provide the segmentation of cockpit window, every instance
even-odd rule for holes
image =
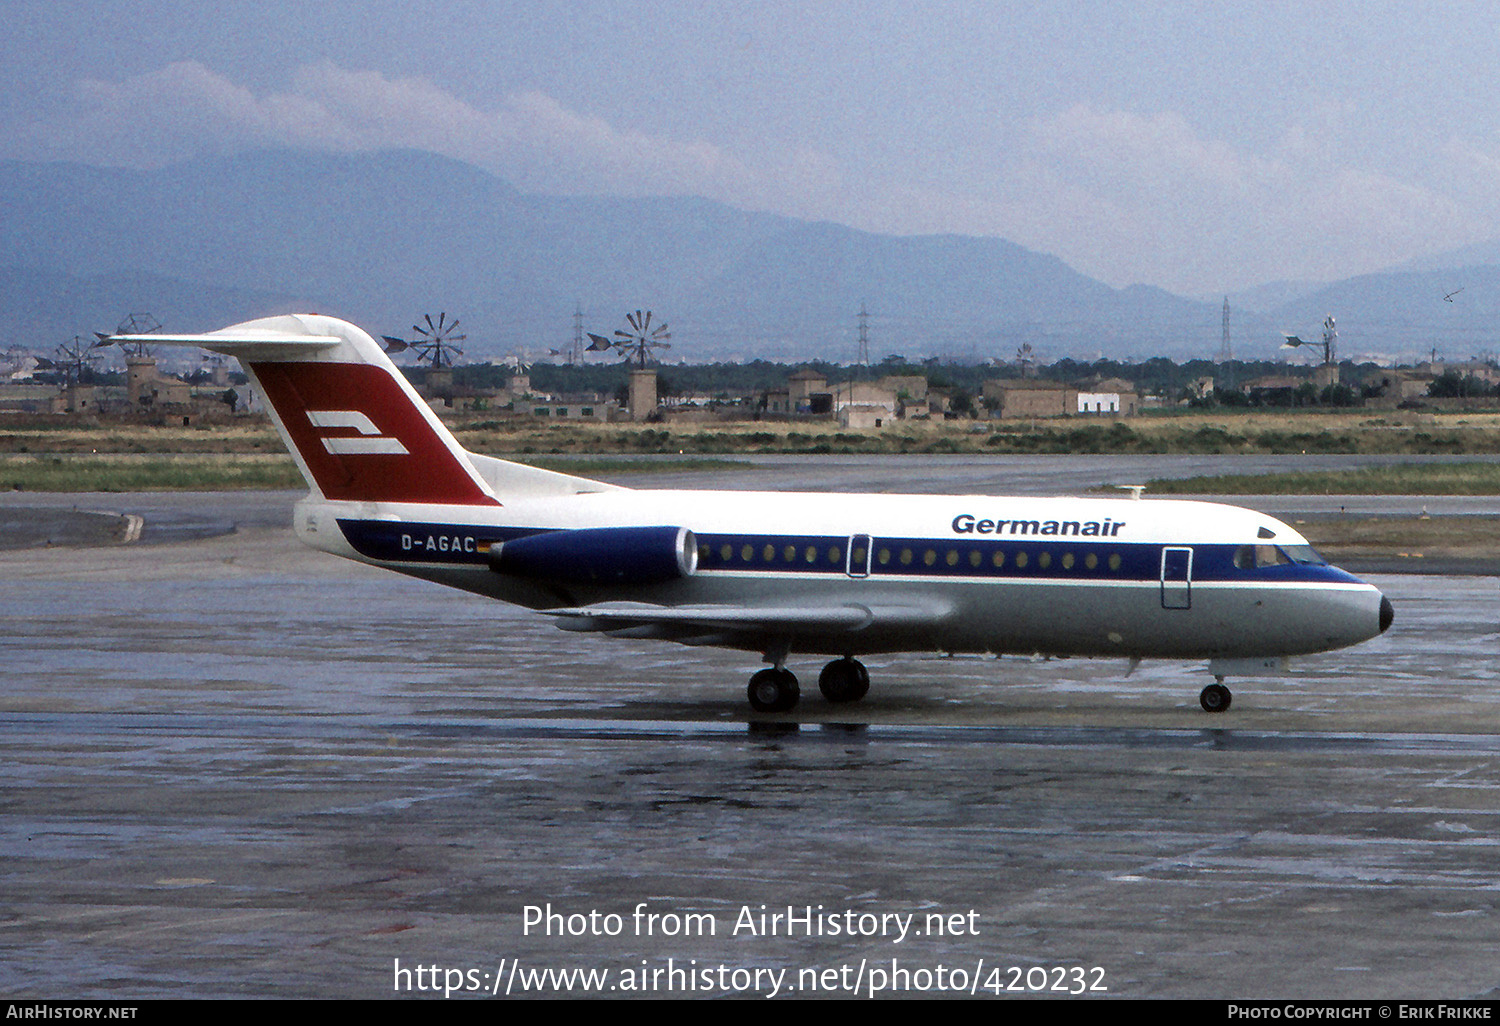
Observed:
[[[1234,557],[1235,568],[1243,569],[1296,564],[1307,565],[1326,565],[1327,561],[1322,557],[1309,545],[1298,545],[1280,546],[1264,545],[1247,545],[1237,548]]]
[[[1327,560],[1317,553],[1311,545],[1289,545],[1282,548],[1292,562],[1307,565],[1327,565]]]
[[[1290,564],[1291,560],[1281,548],[1273,545],[1256,545],[1255,550],[1256,566],[1261,567]]]

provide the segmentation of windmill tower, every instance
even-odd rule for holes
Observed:
[[[625,362],[637,364],[630,369],[629,406],[632,421],[642,421],[655,411],[658,405],[657,372],[646,365],[654,350],[670,348],[668,326],[665,322],[652,329],[652,310],[638,310],[625,316],[631,329],[616,329],[613,340],[590,332],[588,351],[614,351],[625,354]]]
[[[132,407],[137,409],[150,406],[154,401],[155,385],[158,379],[156,358],[143,342],[137,341],[121,345],[126,354],[127,376],[127,393]],[[138,336],[160,332],[163,326],[151,313],[139,313],[131,312],[117,326],[115,335]]]
[[[514,371],[508,387],[510,392],[514,395],[522,395],[529,394],[531,389],[531,383],[529,374],[532,364],[526,351],[523,349],[504,359],[503,364],[513,367]]]
[[[93,410],[96,405],[93,385],[84,383],[93,365],[101,356],[98,344],[76,335],[72,339],[56,347],[57,363],[64,368],[64,391],[61,397],[63,410],[68,413],[79,413]]]
[[[1024,343],[1017,349],[1017,362],[1020,367],[1022,379],[1029,379],[1034,375],[1035,356],[1034,349],[1030,343]]]
[[[1326,387],[1339,384],[1339,370],[1336,352],[1337,336],[1336,323],[1334,318],[1331,314],[1325,319],[1323,336],[1324,352],[1324,364],[1318,379],[1320,383]]]
[[[1336,354],[1337,332],[1335,318],[1330,315],[1325,319],[1321,343],[1313,343],[1305,341],[1294,335],[1284,333],[1285,342],[1281,348],[1295,348],[1321,345],[1323,352],[1322,365],[1314,372],[1314,382],[1325,387],[1339,384],[1339,371]]]
[[[446,399],[451,406],[453,387],[453,373],[454,359],[464,353],[459,343],[466,340],[466,334],[457,333],[458,319],[447,321],[445,312],[441,312],[435,322],[430,314],[424,315],[425,327],[414,324],[411,328],[419,337],[409,341],[390,336],[383,336],[388,354],[396,354],[410,349],[420,362],[426,361],[429,367],[426,379],[426,388],[430,395]]]

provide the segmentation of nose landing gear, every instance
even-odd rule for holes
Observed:
[[[1200,694],[1200,704],[1204,711],[1211,713],[1220,713],[1229,709],[1232,699],[1231,691],[1223,684],[1223,677],[1217,677],[1216,682],[1205,687]]]

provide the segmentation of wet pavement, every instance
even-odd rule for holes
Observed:
[[[1002,999],[1033,994],[1151,997],[1493,997],[1500,982],[1500,604],[1495,577],[1372,577],[1396,605],[1394,628],[1359,648],[1296,661],[1293,677],[1234,681],[1234,708],[1213,718],[1197,709],[1202,665],[1097,661],[906,657],[871,660],[872,694],[857,707],[828,707],[811,687],[820,661],[792,658],[806,697],[795,714],[757,718],[743,697],[754,656],[567,634],[530,613],[305,551],[278,526],[283,496],[154,497],[159,513],[186,523],[249,511],[233,533],[168,544],[0,552],[0,990],[14,998],[359,997],[602,992],[609,994],[968,993]]]

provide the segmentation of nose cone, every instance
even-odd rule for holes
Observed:
[[[1384,633],[1392,624],[1394,617],[1394,612],[1393,607],[1389,599],[1382,595],[1379,610],[1379,628],[1381,633]]]

